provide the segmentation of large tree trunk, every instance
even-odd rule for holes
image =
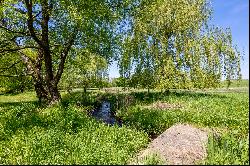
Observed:
[[[45,64],[46,76],[46,85],[48,89],[50,96],[50,104],[53,104],[61,100],[61,98],[57,85],[59,80],[57,81],[54,75],[53,70],[52,61],[52,57],[50,49],[49,40],[49,34],[48,36],[49,31],[48,27],[49,17],[49,7],[48,2],[47,0],[43,0],[41,1],[42,13],[42,19],[41,23],[42,31],[42,50]]]
[[[23,53],[21,57],[27,68],[29,72],[32,76],[36,93],[37,96],[40,104],[53,104],[59,102],[61,99],[57,84],[58,84],[53,78],[53,74],[51,70],[50,71],[49,73],[46,73],[46,78],[45,80],[43,79],[41,71],[42,71],[42,57],[44,57],[43,51],[39,51],[38,54],[38,58],[34,61],[24,54]]]
[[[39,79],[34,79],[34,85],[37,96],[40,104],[47,104],[51,105],[56,103],[60,101],[61,100],[61,96],[58,89],[57,84],[56,86],[52,84],[48,84],[41,79],[41,78]]]
[[[50,103],[48,104],[53,104],[61,101],[61,96],[58,89],[57,85],[51,85],[53,86],[49,87],[50,96],[51,98],[50,99]]]
[[[61,96],[60,94],[57,86],[53,86],[52,84],[49,84],[49,88],[45,81],[43,80],[39,79],[41,80],[36,80],[34,81],[34,85],[37,97],[38,97],[40,105],[41,104],[47,104],[51,105],[56,103],[60,101],[61,100]]]
[[[42,32],[40,36],[36,36],[40,33],[36,33],[33,25],[34,23],[34,18],[32,9],[33,5],[32,1],[26,0],[25,1],[28,17],[27,23],[30,36],[34,39],[38,46],[38,57],[35,62],[27,56],[23,55],[22,58],[31,72],[34,82],[35,89],[40,102],[44,102],[45,101],[49,104],[53,104],[58,102],[62,99],[58,89],[58,84],[60,79],[63,72],[64,66],[68,53],[70,49],[73,44],[78,31],[76,26],[71,37],[68,42],[64,44],[64,48],[61,53],[60,58],[60,62],[58,67],[57,72],[53,72],[52,57],[50,44],[49,37],[49,26],[50,12],[53,8],[48,0],[41,0],[41,12],[42,16],[41,23],[41,28]],[[42,76],[41,69],[42,61],[44,61],[45,67],[45,80]]]
[[[36,93],[37,96],[39,100],[39,104],[46,103],[50,102],[49,101],[49,97],[48,93],[45,89],[41,82],[39,81],[35,81],[34,84],[35,89]]]
[[[37,96],[40,104],[50,104],[48,105],[54,104],[60,101],[61,100],[61,96],[60,94],[57,86],[54,86],[50,84],[50,88],[49,86],[48,88],[46,84],[41,81],[43,80],[34,80],[34,85],[36,93]]]

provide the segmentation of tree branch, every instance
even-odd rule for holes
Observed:
[[[0,28],[12,33],[17,34],[25,35],[26,36],[31,36],[26,32],[15,31],[10,29],[9,29],[6,27],[0,25]]]
[[[25,2],[28,12],[28,19],[27,24],[28,22],[28,28],[31,36],[38,44],[39,45],[42,47],[43,47],[43,43],[40,41],[36,35],[33,25],[34,19],[33,21],[32,8],[32,0],[25,0]]]
[[[27,76],[25,75],[8,75],[0,74],[0,76],[7,77],[14,77]]]
[[[30,48],[40,49],[38,47],[34,46],[26,46],[24,47],[14,48],[4,49],[0,50],[0,54],[6,52],[13,52],[25,49]]]
[[[35,18],[41,14],[42,12],[43,11],[39,11],[33,18]]]
[[[9,69],[13,67],[22,61],[20,60],[14,63],[10,66],[5,68],[2,68],[2,70],[0,72],[4,72]]]
[[[14,8],[14,10],[22,14],[26,14],[27,12],[24,11],[19,8]]]
[[[55,84],[58,84],[59,81],[63,72],[64,66],[66,59],[66,58],[71,47],[74,43],[75,39],[77,35],[77,29],[75,29],[73,34],[71,38],[64,48],[62,52],[61,51],[61,56],[60,60],[61,60],[58,68],[57,73],[55,77]]]
[[[14,40],[19,36],[13,36],[11,39],[7,40],[0,41],[1,45],[0,43],[0,48],[4,48],[8,46],[9,44],[10,46],[10,42],[16,41]]]

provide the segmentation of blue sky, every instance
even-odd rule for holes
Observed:
[[[247,0],[211,0],[211,1],[213,8],[212,20],[210,21],[216,26],[218,26],[224,28],[230,27],[232,32],[233,42],[233,43],[237,45],[241,52],[242,52],[244,48],[245,54],[243,58],[243,61],[241,61],[241,67],[243,79],[249,79],[249,1]],[[110,68],[109,73],[110,77],[119,77],[119,71],[116,63],[113,63]]]
[[[214,10],[212,23],[216,25],[216,26],[225,27],[223,28],[230,27],[232,32],[232,37],[234,44],[237,44],[239,48],[242,52],[244,48],[245,54],[241,63],[241,65],[242,75],[244,79],[249,79],[249,1],[247,0],[212,0],[212,5]]]

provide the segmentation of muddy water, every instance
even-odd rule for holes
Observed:
[[[108,124],[112,125],[117,124],[119,126],[123,125],[122,124],[121,122],[117,120],[115,116],[111,111],[111,106],[110,102],[106,101],[103,101],[100,107],[97,109],[93,111],[92,116],[99,120],[100,120]]]

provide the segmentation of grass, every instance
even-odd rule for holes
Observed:
[[[174,93],[167,96],[156,94],[154,96],[162,97],[162,101],[170,103],[179,103],[185,107],[181,109],[167,110],[164,111],[160,110],[147,109],[142,107],[141,106],[147,103],[146,98],[141,104],[137,104],[124,111],[119,111],[119,115],[127,124],[146,131],[147,133],[151,133],[158,134],[162,132],[167,128],[178,122],[179,123],[192,123],[202,127],[216,127],[232,129],[237,129],[244,133],[248,133],[248,106],[249,106],[247,94],[216,94],[212,95],[198,94],[180,93],[174,94]]]
[[[85,94],[78,90],[69,95],[64,92],[62,104],[51,108],[39,108],[36,103],[35,93],[31,92],[15,95],[0,95],[0,164],[125,164],[141,149],[147,145],[150,137],[160,134],[175,123],[189,123],[201,128],[205,128],[216,131],[217,135],[211,135],[207,146],[208,156],[206,160],[203,161],[199,164],[249,164],[249,150],[248,146],[249,138],[248,134],[249,130],[249,95],[245,92],[218,93],[213,91],[200,92],[172,91],[168,94],[155,91],[148,93],[143,91],[120,93],[111,93],[99,91],[89,91]],[[113,126],[109,126],[95,120],[87,114],[103,100],[109,100],[112,104],[112,109],[123,122],[123,127]],[[150,105],[156,101],[160,101],[172,104],[179,104],[183,106],[182,108],[161,110],[152,108],[145,107],[145,105]],[[154,156],[146,160],[147,164],[156,164],[160,161]]]
[[[140,159],[136,158],[132,165],[143,165],[141,164],[146,165],[164,165],[164,161],[158,153],[154,153],[147,155],[143,157]]]
[[[211,136],[210,135],[207,150],[208,148],[208,155],[206,159],[207,160],[202,161],[201,164],[218,165],[249,165],[249,139],[245,135],[241,135],[238,130],[233,130],[229,132],[221,133],[220,137]]]
[[[14,94],[10,94],[0,95],[0,103],[13,103],[18,102],[16,103],[25,102],[37,101],[36,95],[34,91],[31,92],[27,92],[13,95]]]
[[[77,107],[70,104],[66,107],[62,105],[50,108],[44,109],[37,108],[37,105],[33,103],[19,103],[19,105],[11,106],[1,106],[0,111],[0,164],[125,164],[128,159],[148,142],[148,137],[144,132],[122,127],[115,126],[111,127],[96,121],[88,116],[85,107]]]
[[[141,93],[131,94],[132,100],[129,107],[122,107],[118,112],[118,116],[122,119],[124,124],[133,128],[146,132],[148,135],[153,137],[161,133],[176,123],[188,123],[201,128],[208,128],[216,131],[220,135],[218,140],[214,138],[210,135],[208,147],[208,157],[202,164],[249,164],[249,159],[248,155],[249,153],[248,144],[249,140],[248,136],[249,128],[249,95],[246,93],[208,93],[180,92],[176,93],[172,92],[168,95],[157,92],[149,94],[145,93]],[[159,100],[164,102],[183,105],[185,107],[178,109],[170,109],[166,110],[148,109],[142,106],[147,105]],[[118,102],[122,103],[121,98]]]
[[[241,80],[237,81],[239,80],[232,80],[232,82],[229,87],[229,88],[234,87],[249,87],[249,80],[247,79],[243,79]],[[221,87],[226,88],[227,86],[227,81],[222,81],[221,83]]]

